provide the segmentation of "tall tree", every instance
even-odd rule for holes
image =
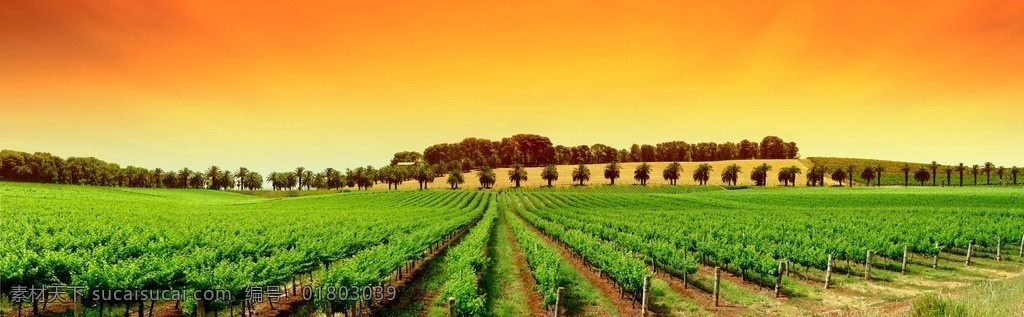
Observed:
[[[305,185],[306,186],[306,190],[310,190],[312,179],[315,175],[312,171],[308,170],[307,170],[302,173],[301,181],[299,186]],[[398,183],[400,183],[402,178],[400,171],[396,171],[396,175],[399,179]],[[396,184],[395,189],[397,189],[397,185]]]
[[[464,179],[461,170],[457,169],[456,169],[449,173],[449,177],[447,178],[447,182],[451,187],[451,189],[457,189],[460,184],[464,183]]]
[[[580,186],[583,186],[585,181],[590,181],[591,172],[587,166],[583,164],[580,164],[573,170],[572,175],[573,181],[576,182],[578,181]]]
[[[516,163],[508,172],[509,180],[515,183],[515,187],[518,188],[520,187],[520,181],[528,181],[528,175],[525,169],[522,164]]]
[[[853,188],[853,186],[855,175],[856,166],[852,164],[850,164],[846,167],[846,171],[849,179],[848,183],[849,187]]]
[[[1010,170],[1010,174],[1012,175],[1013,185],[1016,186],[1017,184],[1018,175],[1022,172],[1021,171],[1017,166],[1013,166]]]
[[[932,161],[930,165],[931,172],[930,175],[937,175],[939,166],[940,166],[936,161]],[[935,178],[933,176],[932,180],[933,182],[933,186],[937,186],[937,183]]]
[[[303,167],[297,167],[294,172],[297,178],[298,178],[297,181],[299,188],[300,191],[303,183],[304,172],[307,170]]]
[[[875,166],[876,180],[876,186],[880,187],[882,179],[882,176],[885,171],[885,167],[881,164],[879,164]]]
[[[840,187],[842,187],[844,182],[847,178],[848,177],[846,173],[843,169],[844,168],[837,168],[832,172],[831,176],[832,180],[838,182]]]
[[[903,163],[905,164],[901,167],[901,171],[904,173],[905,179],[905,187],[909,187],[909,175],[912,169],[911,168],[909,164],[910,163]]]
[[[1004,166],[1000,166],[996,169],[996,173],[999,179],[999,184],[1002,185],[1004,184],[1004,176],[1006,173],[1006,169]]]
[[[923,187],[925,182],[932,178],[930,173],[928,171],[923,165],[915,174],[915,180],[918,181]]]
[[[680,177],[682,172],[682,166],[677,162],[672,162],[666,166],[666,167],[663,171],[663,178],[668,181],[670,185],[676,185],[677,181]]]
[[[615,179],[619,178],[620,174],[621,166],[616,162],[614,161],[605,166],[604,171],[604,178],[609,179],[612,185],[614,185]]]
[[[986,162],[984,165],[983,170],[985,172],[986,176],[986,185],[991,185],[991,172],[994,170],[995,166],[994,164],[990,162]]]
[[[772,167],[766,163],[762,163],[762,164],[755,167],[751,173],[751,180],[755,181],[755,186],[767,186],[767,180],[768,174],[772,169]]]
[[[479,169],[476,175],[477,175],[481,187],[486,188],[490,188],[496,181],[496,174],[489,166],[484,166]],[[516,186],[518,188],[518,181]]]
[[[639,165],[638,165],[634,172],[634,179],[640,182],[641,185],[645,186],[648,179],[650,179],[650,174],[652,170],[651,166],[645,162]]]
[[[792,186],[796,186],[796,181],[797,175],[802,173],[801,169],[795,166],[789,166],[791,167],[780,168],[778,175],[778,180],[785,186],[792,184]]]
[[[245,167],[240,167],[236,173],[235,172],[235,177],[238,178],[237,182],[243,190],[246,189],[245,182],[246,178],[249,176],[249,172],[247,168]]]
[[[945,172],[947,177],[946,182],[946,186],[951,186],[951,176],[953,172],[954,168],[951,166],[945,166],[944,169]]]
[[[977,179],[979,172],[980,166],[976,164],[974,164],[971,168],[971,172],[973,176],[973,180],[975,187],[977,184]]]
[[[416,167],[413,174],[413,178],[417,181],[420,189],[426,189],[428,183],[433,181],[435,177],[434,171],[430,167],[425,164],[423,164]]]
[[[737,164],[733,164],[729,165],[721,172],[722,181],[724,184],[729,185],[736,186],[738,179],[739,175],[742,171],[741,167]]]
[[[154,180],[153,181],[153,186],[157,188],[161,187],[164,174],[164,171],[160,168],[155,168],[153,171]]]
[[[540,177],[548,182],[548,187],[552,187],[552,182],[557,180],[559,176],[558,171],[555,165],[548,164],[542,171]]]
[[[962,162],[957,165],[955,169],[959,175],[959,186],[962,187],[963,183],[964,173],[967,167]]]
[[[209,168],[205,171],[206,178],[210,180],[209,189],[217,189],[218,183],[217,179],[221,175],[219,166],[214,165]]]
[[[710,165],[706,163],[702,163],[696,167],[692,175],[693,180],[697,182],[700,185],[706,185],[709,179],[713,169]]]
[[[861,173],[860,175],[863,180],[865,180],[865,184],[870,187],[871,182],[875,177],[875,171],[873,167],[867,166]]]

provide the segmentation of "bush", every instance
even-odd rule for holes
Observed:
[[[960,316],[967,316],[966,310],[967,309],[960,304],[947,300],[941,298],[934,294],[929,294],[914,302],[911,312],[911,316],[918,317],[931,317]]]

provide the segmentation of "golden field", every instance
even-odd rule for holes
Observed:
[[[725,185],[721,180],[721,172],[727,165],[738,164],[742,170],[737,185],[742,186],[755,184],[750,179],[750,172],[757,166],[763,163],[768,163],[772,168],[768,178],[768,186],[782,186],[777,180],[777,172],[781,167],[797,166],[805,173],[810,165],[805,161],[794,159],[782,160],[741,160],[706,162],[681,162],[683,170],[682,177],[678,180],[677,185],[697,185],[691,174],[699,164],[705,163],[710,164],[713,170],[708,185]],[[620,177],[615,181],[615,185],[632,185],[640,183],[632,178],[634,170],[641,163],[633,162],[631,163],[620,163],[621,168]],[[552,182],[552,186],[570,186],[578,184],[572,181],[572,172],[578,165],[557,165],[559,177],[557,181]],[[543,167],[527,167],[528,180],[520,184],[524,187],[534,187],[547,186],[547,182],[540,177]],[[652,172],[647,185],[667,185],[668,183],[662,176],[662,172],[670,162],[651,162]],[[590,181],[585,185],[606,185],[610,182],[603,177],[604,167],[608,164],[586,164],[591,172]],[[515,187],[514,183],[508,180],[508,168],[495,168],[497,181],[493,188],[504,188]],[[464,172],[465,183],[459,188],[478,188],[480,184],[476,176],[476,170]],[[448,188],[447,176],[435,178],[434,183],[429,184],[429,188]],[[418,183],[414,180],[401,183],[398,189],[418,189]],[[805,186],[806,177],[803,173],[797,176],[797,186]],[[377,184],[372,189],[387,189],[387,184]]]

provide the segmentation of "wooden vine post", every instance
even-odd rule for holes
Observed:
[[[720,281],[720,268],[716,266],[714,272],[714,284],[713,290],[715,308],[719,306]]]
[[[937,242],[935,243],[936,253],[933,259],[933,269],[937,269],[938,267],[938,263],[939,255],[941,252],[941,250],[939,242]]]
[[[448,299],[449,313],[449,317],[456,317],[456,300],[453,296]]]
[[[554,310],[554,317],[559,317],[561,302],[562,294],[563,296],[564,287],[558,287],[556,290],[556,298]]]
[[[901,269],[901,273],[902,275],[906,275],[906,271],[908,259],[909,246],[905,244],[903,252],[903,257]]]
[[[829,253],[828,257],[827,266],[824,283],[825,284],[824,288],[829,290],[829,285],[831,277],[833,265],[833,255]]]
[[[205,301],[201,300],[197,300],[196,303],[196,313],[197,317],[205,317],[207,316],[206,312]]]
[[[82,301],[81,296],[74,296],[74,307],[73,305],[74,313],[74,317],[82,317]]]
[[[774,294],[776,298],[780,296],[781,289],[781,285],[783,273],[783,262],[781,259],[777,270],[777,275],[776,279],[775,284]]]
[[[969,242],[969,243],[966,255],[966,266],[970,266],[971,262],[971,258],[973,250],[974,244],[975,243],[973,240]]]
[[[1001,236],[997,238],[996,255],[996,260],[1000,262],[1002,261],[1001,247],[1002,245],[1002,238]]]
[[[873,251],[871,250],[867,250],[866,254],[865,265],[865,279],[870,281],[871,277],[871,272],[870,274]]]
[[[648,295],[650,284],[650,276],[644,276],[642,292],[641,311],[641,316],[647,316],[647,309],[649,300]]]
[[[1022,237],[1020,247],[1019,256],[1024,257],[1024,235],[1022,235]]]

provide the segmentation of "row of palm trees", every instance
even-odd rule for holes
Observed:
[[[1000,184],[1006,184],[1004,176],[1011,176],[1013,185],[1018,185],[1018,177],[1024,170],[1015,166],[1008,168],[1002,166],[996,167],[991,161],[984,164],[968,166],[963,163],[953,166],[943,166],[934,161],[928,165],[922,165],[915,169],[907,162],[900,169],[904,176],[904,186],[909,186],[911,177],[923,187],[927,181],[931,181],[933,186],[938,186],[939,173],[943,172],[945,176],[944,186],[953,186],[953,176],[956,175],[958,179],[958,186],[964,186],[965,174],[970,173],[973,177],[973,184],[978,186],[978,176],[984,173],[986,185],[991,185],[993,172],[998,178]],[[874,166],[866,166],[861,169],[859,175],[865,184],[878,186],[882,185],[882,177],[886,170],[883,165],[879,164]],[[842,186],[844,181],[848,181],[849,186],[853,187],[853,176],[858,167],[852,164],[844,167],[838,167],[832,170],[831,178]],[[821,180],[818,176],[827,172],[828,168],[815,166],[808,174],[808,184],[812,186],[817,185]],[[823,180],[820,185],[824,186]]]
[[[683,177],[683,169],[681,163],[673,162],[666,166],[662,172],[662,177],[672,185],[676,185],[678,180]],[[735,186],[738,182],[742,169],[738,164],[732,164],[725,167],[721,174],[722,184]],[[704,163],[697,166],[692,173],[692,179],[700,185],[707,185],[714,170],[710,164]],[[521,187],[521,183],[527,181],[529,176],[524,166],[520,164],[516,164],[508,170],[509,181],[517,188]],[[797,175],[802,173],[801,168],[794,166],[779,169],[778,178],[785,186],[795,186]],[[572,181],[579,186],[585,186],[591,179],[591,172],[589,167],[584,164],[580,164],[572,170]],[[642,163],[634,169],[633,178],[641,185],[645,186],[652,177],[653,167],[646,163]],[[496,176],[492,168],[484,166],[477,171],[476,175],[482,188],[490,188],[495,184]],[[767,182],[767,176],[773,167],[764,163],[755,167],[750,178],[759,186],[764,186]],[[606,165],[603,170],[603,177],[608,180],[610,185],[615,185],[615,180],[621,177],[621,165],[615,161]],[[559,173],[556,165],[547,165],[540,173],[540,177],[547,182],[548,187],[553,186],[553,182],[559,180]],[[457,189],[467,181],[461,170],[457,169],[448,174],[447,182],[452,189]]]

